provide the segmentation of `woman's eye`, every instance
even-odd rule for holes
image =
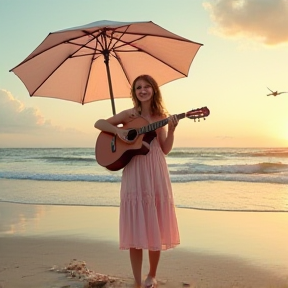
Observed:
[[[138,86],[137,85],[136,90],[139,90],[143,88],[144,89],[148,89],[152,87],[151,85],[147,85],[145,86],[141,87],[143,86]]]

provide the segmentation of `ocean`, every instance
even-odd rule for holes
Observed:
[[[185,208],[209,210],[288,212],[288,148],[174,148],[167,156],[167,163],[170,172],[176,207]],[[0,201],[18,203],[65,205],[114,206],[119,206],[119,190],[121,178],[121,171],[112,172],[98,165],[96,161],[93,148],[0,148]]]

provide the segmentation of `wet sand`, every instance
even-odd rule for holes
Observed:
[[[0,288],[9,288],[84,287],[83,281],[67,278],[65,274],[49,271],[52,266],[64,267],[73,259],[85,261],[88,267],[95,272],[119,278],[122,282],[120,286],[133,287],[133,282],[128,251],[122,251],[118,249],[118,207],[94,207],[16,204],[0,202]],[[157,277],[160,281],[159,287],[183,287],[183,282],[193,287],[254,287],[259,288],[270,287],[288,287],[288,213],[256,212],[236,212],[206,211],[176,208],[178,218],[181,240],[179,247],[162,253]],[[143,272],[143,278],[148,270],[148,264],[147,253],[144,253]]]

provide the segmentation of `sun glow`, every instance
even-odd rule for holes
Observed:
[[[277,131],[275,128],[275,133],[278,137],[276,138],[278,138],[280,143],[279,143],[280,145],[278,146],[288,147],[288,120],[285,126],[284,124],[283,126],[278,128]]]

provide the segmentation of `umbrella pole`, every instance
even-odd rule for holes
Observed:
[[[110,95],[111,102],[113,115],[117,114],[116,113],[115,105],[114,101],[114,97],[113,93],[111,77],[109,65],[109,51],[110,50],[106,49],[103,51],[104,59],[105,59],[104,62],[106,66],[106,68],[108,80]]]

